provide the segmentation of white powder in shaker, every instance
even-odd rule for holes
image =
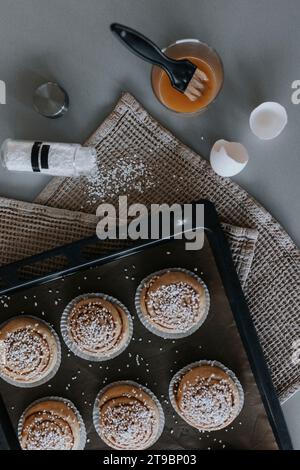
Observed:
[[[1,151],[1,160],[4,167],[11,171],[39,172],[50,175],[75,177],[82,175],[88,175],[95,171],[97,164],[97,159],[96,150],[91,147],[83,147],[78,144],[59,143],[47,142],[34,142],[8,139],[2,144]]]

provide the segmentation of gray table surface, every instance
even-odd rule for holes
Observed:
[[[300,107],[291,103],[292,82],[300,78],[300,0],[50,0],[0,0],[0,79],[7,83],[7,105],[0,105],[0,142],[8,137],[73,142],[83,142],[109,112],[122,91],[130,91],[157,118],[184,142],[207,158],[212,144],[219,138],[241,141],[249,150],[250,162],[246,168],[235,180],[269,210],[284,226],[296,243],[300,246],[300,187],[299,129]],[[163,108],[153,97],[149,80],[150,67],[124,49],[109,31],[109,24],[114,21],[120,22],[140,30],[164,47],[179,38],[199,38],[214,46],[222,57],[225,69],[225,82],[223,91],[214,105],[204,114],[191,119],[174,114]],[[288,108],[289,125],[275,141],[260,142],[249,130],[248,120],[251,110],[261,102],[270,100],[278,101]],[[38,115],[32,108],[32,93],[36,86],[47,80],[59,81],[67,90],[71,100],[70,111],[62,118],[53,122]],[[12,174],[0,169],[0,195],[24,200],[32,201],[48,181],[47,177],[39,175]],[[284,411],[295,447],[300,449],[300,392],[282,406]]]

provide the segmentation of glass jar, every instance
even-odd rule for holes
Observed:
[[[176,112],[186,114],[197,114],[205,110],[216,98],[222,89],[224,78],[224,73],[222,61],[217,53],[213,48],[197,39],[185,39],[177,41],[166,48],[162,51],[169,57],[175,59],[187,59],[194,63],[199,68],[205,72],[208,77],[208,81],[203,83],[205,88],[201,96],[195,101],[191,101],[182,93],[173,88],[166,72],[157,66],[152,66],[151,78],[152,88],[155,95],[162,104],[169,109]]]

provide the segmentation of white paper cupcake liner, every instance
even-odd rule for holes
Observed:
[[[144,278],[138,287],[136,292],[135,299],[135,305],[138,316],[143,325],[152,333],[165,339],[178,339],[182,338],[187,337],[196,332],[202,325],[205,321],[207,317],[209,311],[210,305],[210,297],[208,289],[206,285],[202,279],[193,272],[190,271],[183,268],[168,268],[153,273]],[[178,272],[176,271],[182,272],[192,277],[204,288],[205,294],[205,308],[202,316],[197,323],[187,330],[182,332],[172,332],[164,331],[156,327],[144,314],[141,310],[140,306],[141,302],[140,302],[142,290],[145,286],[153,277],[161,275],[170,272],[174,272]]]
[[[71,450],[84,450],[86,443],[86,430],[84,422],[82,417],[80,413],[77,409],[73,402],[67,399],[61,397],[51,396],[49,397],[44,397],[33,402],[25,409],[20,418],[18,424],[18,439],[21,444],[22,428],[23,430],[24,421],[26,414],[31,407],[40,403],[47,401],[59,401],[64,403],[68,405],[72,410],[75,414],[80,426],[80,433],[79,442],[76,448]]]
[[[174,389],[181,379],[184,374],[196,367],[203,366],[215,366],[221,369],[232,379],[235,384],[237,388],[239,397],[239,401],[238,405],[236,409],[235,416],[230,423],[225,426],[222,425],[214,428],[205,428],[201,429],[188,423],[191,426],[197,429],[202,430],[206,432],[217,431],[224,428],[228,426],[234,421],[241,411],[243,407],[244,403],[244,392],[241,383],[233,372],[221,363],[217,361],[213,360],[201,360],[190,364],[179,370],[172,378],[170,382],[169,389],[169,395],[170,401],[174,409],[181,418],[186,422],[187,422],[185,418],[179,409],[177,405],[175,396]]]
[[[133,332],[133,325],[132,318],[127,308],[117,299],[111,296],[101,293],[89,293],[78,296],[71,301],[66,307],[62,315],[60,324],[62,336],[68,348],[77,356],[83,359],[90,361],[97,362],[101,362],[113,359],[122,353],[128,346],[131,340]],[[116,305],[126,314],[128,321],[129,330],[127,339],[122,343],[120,347],[108,353],[103,354],[99,354],[99,356],[92,355],[82,351],[73,340],[69,334],[68,319],[71,312],[73,308],[79,301],[95,297],[101,298]]]
[[[163,409],[159,401],[152,391],[146,387],[140,384],[133,381],[128,380],[118,381],[109,384],[100,390],[96,397],[93,409],[93,421],[96,431],[102,440],[102,436],[100,424],[100,414],[99,403],[100,399],[111,387],[123,385],[130,385],[137,388],[141,389],[151,397],[158,409],[159,413],[159,424],[157,432],[147,447],[143,448],[144,449],[148,448],[155,444],[160,437],[163,431],[165,423],[165,418],[164,414]],[[115,449],[120,450],[119,447]],[[108,445],[106,441],[103,441]]]
[[[0,371],[0,376],[3,380],[12,385],[22,388],[31,388],[39,386],[44,384],[51,380],[56,374],[60,366],[61,362],[61,346],[59,338],[56,332],[50,324],[43,320],[37,317],[30,315],[23,315],[24,317],[33,319],[45,325],[50,331],[54,336],[57,347],[57,358],[55,363],[53,367],[46,376],[40,379],[33,382],[21,382],[12,379]],[[22,315],[17,317],[13,317],[8,320],[0,325],[0,329],[12,320],[22,318]]]

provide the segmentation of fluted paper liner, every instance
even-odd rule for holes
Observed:
[[[202,279],[193,272],[182,268],[167,268],[153,273],[143,279],[137,289],[135,297],[135,305],[138,316],[143,325],[152,333],[165,339],[178,339],[183,338],[189,336],[197,331],[202,325],[205,321],[207,317],[209,311],[210,305],[210,297],[208,289],[206,285]],[[162,274],[170,272],[178,272],[178,271],[186,274],[192,277],[204,288],[205,294],[205,304],[204,311],[202,316],[197,323],[187,330],[182,332],[172,332],[163,331],[157,328],[144,314],[141,310],[140,306],[141,302],[140,302],[142,290],[149,281],[156,276],[162,275]]]
[[[45,325],[50,331],[54,337],[57,347],[57,357],[56,362],[53,367],[46,376],[39,380],[32,382],[21,382],[12,379],[8,377],[0,371],[0,376],[3,380],[12,385],[22,388],[30,388],[39,386],[44,384],[52,379],[56,374],[60,366],[61,362],[61,346],[59,338],[55,330],[50,324],[43,320],[37,317],[30,315],[22,315],[25,317],[33,319]],[[12,320],[22,318],[22,316],[18,317],[13,317],[6,321],[0,325],[0,329]]]
[[[52,396],[48,397],[44,397],[33,402],[25,409],[21,416],[19,420],[18,427],[18,438],[21,444],[21,436],[25,418],[26,414],[31,407],[40,403],[47,401],[60,401],[64,403],[70,407],[75,414],[80,426],[80,436],[78,446],[71,450],[84,450],[86,443],[86,430],[84,422],[81,415],[72,401],[61,397]]]
[[[142,390],[150,396],[154,402],[158,409],[159,415],[159,424],[156,436],[155,435],[153,439],[150,443],[146,448],[148,448],[155,444],[160,437],[163,431],[165,423],[165,418],[164,414],[163,409],[158,399],[151,390],[144,386],[140,384],[133,381],[127,380],[122,381],[117,381],[109,384],[100,390],[95,400],[93,411],[93,420],[94,426],[101,439],[100,415],[99,411],[99,403],[101,396],[105,394],[107,390],[114,386],[127,385],[135,387]]]
[[[89,361],[100,362],[106,361],[114,358],[121,354],[128,346],[131,340],[133,332],[133,325],[132,318],[127,308],[117,299],[111,296],[101,293],[89,293],[78,296],[68,303],[63,312],[61,320],[61,332],[64,340],[69,349],[77,356],[81,358]],[[121,345],[121,346],[109,353],[101,354],[98,356],[93,355],[83,352],[72,339],[69,333],[68,319],[71,312],[73,308],[79,301],[95,297],[101,298],[118,306],[126,314],[128,321],[129,330],[127,339]]]
[[[225,426],[221,425],[217,427],[213,428],[198,428],[195,426],[191,426],[197,429],[202,430],[206,432],[216,431],[224,428],[228,426],[234,421],[241,411],[243,407],[244,403],[244,394],[243,389],[240,382],[234,373],[220,362],[213,360],[201,360],[190,364],[186,366],[180,370],[175,374],[171,380],[169,387],[169,395],[170,401],[174,409],[179,416],[186,422],[187,422],[185,418],[179,409],[177,405],[176,399],[174,394],[174,390],[175,386],[179,383],[184,374],[196,367],[203,366],[214,366],[218,367],[222,370],[232,379],[236,386],[238,391],[239,398],[239,402],[237,407],[235,416],[230,423]],[[188,423],[190,426],[192,424]]]

